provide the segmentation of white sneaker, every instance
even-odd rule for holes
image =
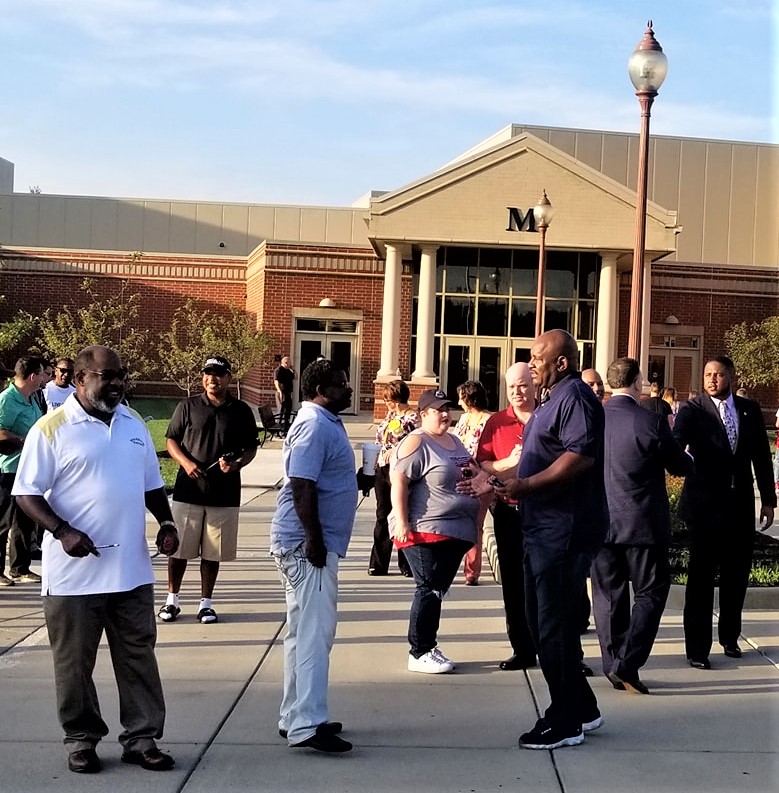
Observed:
[[[455,669],[455,664],[451,661],[436,647],[427,653],[416,659],[411,653],[408,657],[408,671],[417,672],[431,674],[439,674],[451,672]]]

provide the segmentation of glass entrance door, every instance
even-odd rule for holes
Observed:
[[[311,363],[321,356],[329,359],[340,369],[344,371],[353,390],[353,399],[351,408],[343,412],[350,415],[356,414],[359,406],[359,380],[358,363],[356,359],[356,346],[354,338],[345,338],[341,335],[322,333],[303,333],[299,332],[296,336],[297,354],[296,359],[299,374]],[[298,398],[302,402],[302,396],[298,387]]]
[[[453,402],[457,402],[457,387],[468,380],[479,380],[484,386],[488,395],[489,411],[498,410],[504,401],[501,385],[505,344],[470,338],[447,337],[443,341],[442,360],[444,364],[441,375],[441,387]]]

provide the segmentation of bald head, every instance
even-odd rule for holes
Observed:
[[[578,348],[575,340],[571,334],[563,330],[555,329],[542,334],[536,338],[531,348],[530,372],[535,385],[544,388],[549,388],[562,378],[576,371],[578,366]]]
[[[602,379],[598,372],[594,369],[590,368],[582,371],[582,379],[584,383],[590,387],[600,401],[602,401],[605,393],[604,384]]]
[[[534,405],[534,391],[531,374],[528,364],[523,362],[518,362],[509,367],[505,374],[506,391],[509,404],[514,408],[515,412],[526,412],[532,410]]]

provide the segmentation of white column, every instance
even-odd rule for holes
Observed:
[[[437,246],[426,246],[422,248],[420,266],[416,334],[415,368],[411,376],[416,381],[423,379],[435,379],[435,374],[433,370],[433,358],[435,334],[436,267],[436,258]]]
[[[399,249],[392,245],[386,245],[386,252],[384,278],[383,310],[380,368],[377,373],[377,377],[395,376],[399,361],[399,341],[402,259]]]
[[[651,284],[652,262],[649,257],[645,257],[644,266],[643,292],[642,299],[642,320],[640,354],[640,366],[643,376],[644,382],[648,387],[648,365],[650,341],[651,309]]]
[[[602,260],[598,290],[598,298],[596,332],[595,367],[605,382],[607,368],[616,357],[616,343],[618,331],[618,325],[619,277],[617,269],[617,253],[601,253]]]

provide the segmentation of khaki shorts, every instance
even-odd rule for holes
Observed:
[[[178,530],[180,545],[173,558],[186,559],[200,558],[209,561],[233,561],[237,554],[237,543],[239,507],[224,507],[206,506],[173,501],[172,506],[173,517]]]

